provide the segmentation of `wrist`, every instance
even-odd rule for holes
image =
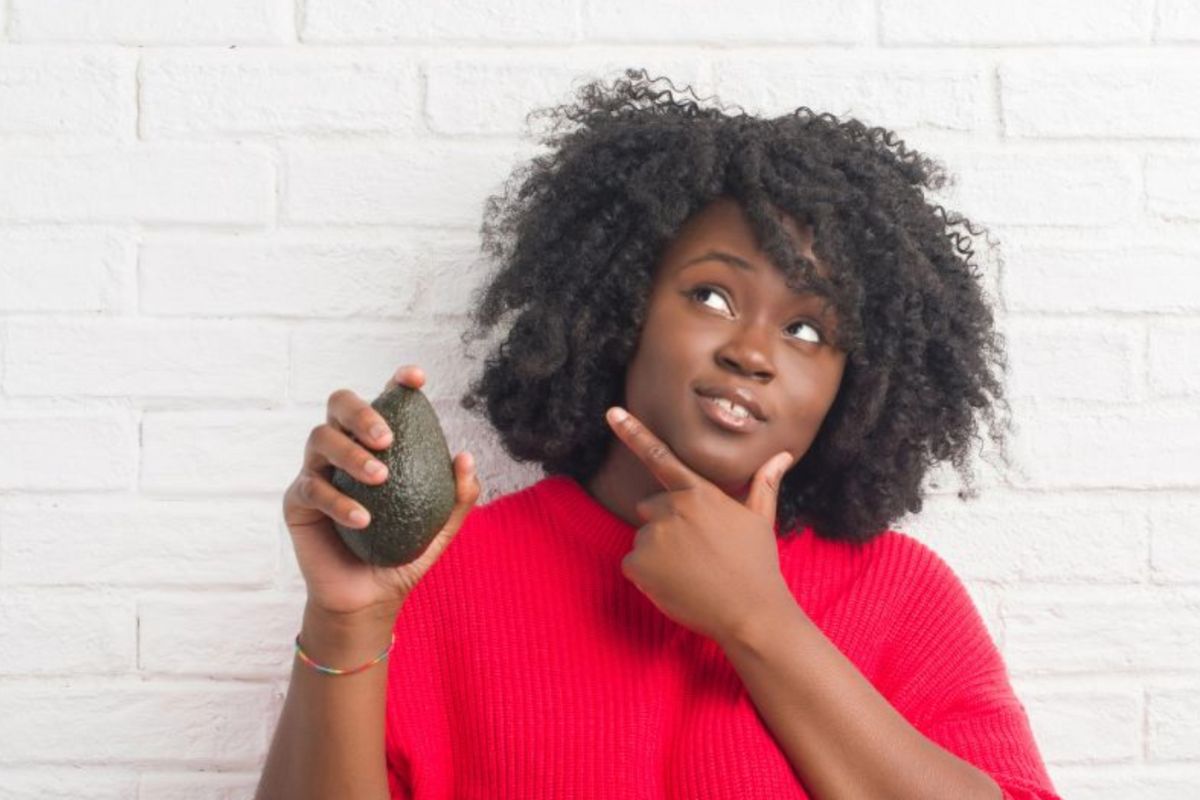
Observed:
[[[772,639],[783,626],[794,623],[798,615],[807,621],[807,615],[795,600],[785,583],[781,592],[774,593],[770,600],[756,604],[753,612],[746,615],[728,627],[718,641],[724,651],[733,648],[758,651],[764,644]]]
[[[399,606],[379,607],[352,613],[330,612],[308,603],[305,608],[299,640],[305,653],[320,664],[338,668],[351,668],[373,658],[389,645]]]

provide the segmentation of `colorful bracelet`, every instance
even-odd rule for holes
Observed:
[[[295,652],[302,662],[322,673],[330,675],[351,675],[361,672],[378,663],[388,656],[394,645],[395,635],[393,631],[388,647],[372,660],[356,668],[344,670],[324,666],[316,663],[302,650],[299,639],[298,633],[295,640]]]

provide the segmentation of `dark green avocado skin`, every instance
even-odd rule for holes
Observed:
[[[367,528],[346,528],[334,519],[334,526],[342,540],[356,556],[367,563],[382,566],[396,566],[412,562],[420,556],[447,521],[455,503],[456,485],[451,456],[434,408],[420,390],[398,385],[379,396],[370,405],[386,419],[393,433],[392,445],[382,450],[365,447],[388,467],[388,477],[384,483],[376,485],[364,484],[335,466],[331,482],[339,491],[360,503],[372,516]]]

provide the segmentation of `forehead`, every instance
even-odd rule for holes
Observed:
[[[772,258],[761,248],[754,229],[738,203],[734,199],[722,197],[707,205],[684,223],[664,251],[659,263],[660,277],[675,273],[704,255],[715,251],[729,253],[751,263],[776,266]],[[828,278],[829,270],[813,252],[813,232],[811,226],[797,222],[793,217],[778,212],[776,217],[788,236],[795,251],[815,264],[818,274]]]

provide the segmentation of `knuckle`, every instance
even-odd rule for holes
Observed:
[[[648,455],[655,460],[663,460],[668,456],[668,452],[665,446],[656,442],[648,448]]]

